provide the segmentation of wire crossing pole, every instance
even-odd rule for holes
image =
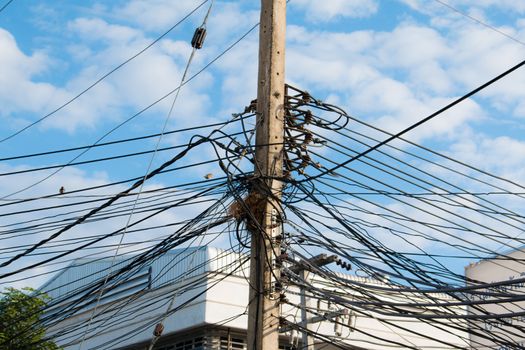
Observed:
[[[257,110],[256,145],[256,158],[255,173],[257,182],[254,187],[255,195],[262,200],[259,204],[262,212],[254,217],[258,221],[257,228],[252,228],[250,270],[250,287],[248,323],[248,350],[278,350],[279,328],[279,291],[276,287],[280,273],[275,267],[276,258],[280,251],[279,243],[281,235],[281,197],[282,183],[277,179],[282,177],[283,157],[284,113],[285,89],[284,84],[285,52],[286,0],[261,0]]]

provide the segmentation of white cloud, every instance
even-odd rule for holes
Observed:
[[[525,3],[521,1],[507,0],[448,0],[447,2],[453,5],[470,7],[474,8],[497,9],[505,11],[514,11],[520,13],[525,13]]]
[[[221,91],[223,96],[223,105],[228,109],[225,113],[237,113],[243,110],[245,106],[249,105],[250,101],[257,97],[257,62],[258,44],[253,40],[243,43],[229,53],[218,65],[221,71],[225,73],[222,83]],[[231,74],[234,70],[235,74]]]
[[[59,193],[60,186],[65,188],[65,195],[20,203],[2,208],[3,215],[0,219],[0,262],[57,232],[65,224],[72,221],[63,221],[77,218],[105,201],[91,202],[104,196],[111,196],[127,188],[130,184],[123,184],[91,190],[87,192],[73,193],[74,190],[110,183],[112,180],[108,173],[99,171],[92,173],[73,167],[68,167],[30,190],[15,196],[19,198],[36,198]],[[13,271],[44,260],[64,251],[77,247],[98,235],[107,234],[126,226],[135,196],[122,198],[106,209],[97,214],[99,220],[78,225],[38,249],[35,255],[25,257],[7,267],[0,268],[0,274]],[[177,226],[162,227],[145,231],[132,232],[135,230],[177,223],[194,217],[211,203],[200,203],[187,206],[182,206],[172,210],[165,211],[129,229],[119,250],[119,254],[148,248],[155,244],[147,240],[158,239],[175,231]],[[92,255],[96,257],[113,255],[121,236],[114,236],[45,265],[0,280],[0,290],[7,285],[18,288],[26,286],[38,287],[51,277],[55,270],[62,268],[72,259]],[[130,223],[136,222],[153,212],[140,212],[156,204],[160,208],[169,203],[173,203],[173,198],[178,195],[183,197],[176,188],[170,193],[166,192],[142,194]],[[4,176],[0,182],[0,192],[2,196],[42,179],[42,173],[25,173],[14,176]],[[0,167],[0,173],[26,169],[30,166],[13,166],[3,163]],[[154,178],[144,187],[144,191],[166,187],[163,183]],[[26,212],[22,211],[49,207],[45,211]],[[121,216],[103,218],[112,214],[118,214],[118,210],[122,210]],[[25,231],[9,232],[9,230],[19,229],[30,226]],[[73,206],[52,208],[58,206],[77,203]],[[5,215],[12,212],[21,212],[15,215]],[[1,201],[5,205],[8,201]]]
[[[0,116],[6,118],[11,125],[25,126],[30,120],[23,121],[14,119],[11,114],[16,112],[19,119],[21,112],[26,112],[34,118],[41,117],[70,99],[108,72],[147,46],[153,40],[145,37],[141,31],[121,25],[110,24],[101,19],[78,18],[68,23],[70,34],[78,40],[68,50],[75,53],[74,57],[78,66],[78,72],[61,86],[37,81],[39,73],[49,69],[52,59],[39,51],[30,56],[25,54],[19,49],[13,36],[5,30],[0,30],[0,62],[7,73],[0,76]],[[45,120],[41,125],[45,128],[58,129],[73,133],[80,127],[95,128],[102,121],[117,121],[145,107],[178,86],[185,66],[191,51],[190,43],[174,41],[165,39],[116,72],[85,94],[62,110]],[[204,115],[209,107],[208,95],[198,92],[211,83],[211,74],[205,73],[196,80],[184,87],[174,115],[179,116],[184,126],[187,114],[198,118]],[[166,117],[172,97],[153,109],[162,117]],[[194,60],[194,66],[202,63],[204,56],[199,51]]]
[[[391,31],[358,31],[343,33],[309,30],[304,27],[290,26],[288,32],[288,79],[299,85],[313,91],[326,91],[340,95],[343,107],[355,115],[379,121],[389,130],[399,130],[424,117],[519,62],[525,57],[525,49],[505,36],[463,18],[451,20],[451,28],[436,28],[404,21]],[[525,77],[518,71],[476,95],[474,100],[463,102],[451,111],[423,127],[412,136],[420,141],[436,136],[454,137],[470,121],[488,117],[488,112],[485,107],[489,105],[500,113],[521,118],[524,114],[523,101],[525,97]],[[516,37],[521,29],[508,25],[499,29]]]
[[[0,28],[0,65],[2,68],[2,74],[0,74],[0,117],[7,117],[14,112],[31,112],[40,111],[47,103],[50,97],[56,92],[54,87],[50,84],[34,81],[39,73],[43,72],[48,68],[50,61],[47,55],[41,52],[36,52],[31,55],[27,55],[21,51],[16,42],[15,38],[7,31]]]
[[[236,39],[244,32],[260,21],[260,17],[259,10],[247,10],[243,8],[242,3],[238,2],[216,2],[209,17],[207,25],[207,36],[205,46],[223,45],[223,43],[230,42]]]
[[[434,97],[437,91],[446,96],[455,90],[454,81],[448,75],[446,61],[449,55],[446,39],[434,30],[416,25],[402,24],[391,32],[354,32],[349,34],[320,32],[310,32],[301,27],[291,27],[289,39],[291,43],[288,52],[288,75],[300,85],[315,86],[315,90],[327,90],[344,97],[348,111],[370,118],[377,115],[375,123],[392,132],[401,130],[448,103],[451,98],[441,97]],[[437,135],[447,135],[464,124],[468,120],[479,118],[482,114],[480,108],[473,102],[467,102],[450,113],[453,117],[442,116],[410,136],[419,140]],[[392,69],[398,70],[399,77],[390,77]]]
[[[288,26],[287,80],[321,98],[333,101],[355,115],[391,132],[399,131],[435,111],[478,84],[497,74],[524,56],[523,48],[506,38],[445,9],[436,16],[433,11],[439,4],[413,0],[404,0],[430,15],[429,24],[410,19],[390,29],[338,32],[295,26]],[[0,115],[7,119],[12,111],[42,114],[70,98],[99,77],[150,43],[152,39],[147,31],[163,31],[172,25],[201,1],[134,0],[129,2],[115,15],[102,15],[109,10],[100,8],[100,17],[76,18],[69,23],[68,40],[75,43],[67,48],[73,55],[74,75],[54,84],[39,81],[40,74],[47,71],[53,58],[42,52],[23,53],[10,33],[0,30],[0,65],[8,68],[0,78]],[[74,132],[80,128],[97,127],[109,119],[113,122],[150,103],[177,85],[190,51],[191,29],[185,28],[181,37],[178,30],[109,78],[69,107],[46,122],[45,127]],[[521,165],[525,160],[524,141],[509,138],[480,135],[473,121],[480,121],[491,113],[483,108],[488,101],[499,111],[517,116],[525,116],[525,81],[521,75],[516,75],[496,85],[473,100],[467,101],[409,134],[408,138],[434,146],[437,141],[453,142],[449,155],[472,164],[482,164],[487,170],[521,181],[525,180]],[[201,77],[184,88],[175,109],[173,123],[178,127],[197,124],[212,117],[240,111],[256,95],[257,51],[257,36],[254,32]],[[245,10],[245,2],[216,1],[208,26],[208,36],[203,50],[198,51],[192,69],[200,67],[258,20],[257,10]],[[294,0],[289,3],[304,12],[309,20],[315,22],[336,21],[334,28],[344,31],[337,19],[371,16],[378,10],[378,1],[318,0]],[[46,182],[41,193],[55,192],[63,185],[68,189],[109,181],[109,174],[93,175],[72,169]],[[408,216],[434,223],[446,223],[409,206],[389,202],[383,204]],[[69,237],[79,237],[120,227],[121,221],[107,222],[84,226]],[[452,2],[469,7],[469,11],[484,19],[488,9],[499,5],[494,1],[468,2]],[[173,99],[169,98],[148,116],[148,123],[164,118]],[[188,154],[187,162],[213,158],[210,149],[200,149]],[[207,165],[190,171],[199,178],[207,174],[222,175],[216,166]],[[519,38],[525,28],[519,20],[515,29],[510,23],[500,29]],[[411,243],[424,248],[433,247],[431,240],[411,236]],[[393,240],[391,233],[377,229],[371,233],[384,242]],[[395,248],[414,251],[414,246],[400,240],[394,240]],[[379,224],[391,225],[386,220],[363,214],[363,218]],[[174,222],[179,217],[167,214],[154,223]],[[13,181],[4,181],[0,186],[4,193],[13,190]],[[205,6],[189,22],[199,25],[205,10]],[[24,176],[16,179],[16,187],[35,180]],[[356,201],[373,213],[381,212],[378,208]],[[501,8],[520,7],[505,1]],[[171,141],[182,144],[185,135]],[[177,213],[191,218],[193,212]],[[419,206],[432,212],[430,205]],[[331,156],[325,148],[322,155]],[[412,226],[424,230],[421,224]]]
[[[36,226],[30,235],[23,231],[16,234],[5,233],[7,230],[24,226],[41,224],[46,221],[38,221],[39,218],[50,215],[47,221],[59,220],[70,215],[69,211],[90,207],[88,205],[69,207],[67,213],[61,208],[38,212],[31,212],[2,217],[0,221],[2,233],[2,239],[0,243],[0,248],[18,249],[22,246],[34,244],[48,236],[51,232],[55,232],[55,228],[43,232]],[[52,194],[57,194],[62,186],[68,191],[80,188],[100,185],[108,182],[107,174],[99,172],[90,176],[81,170],[73,168],[67,168],[43,183],[22,194],[18,194],[15,198],[19,198],[36,197]],[[14,176],[5,176],[0,184],[0,192],[2,196],[34,183],[43,177],[40,173],[25,173]],[[18,212],[42,207],[59,205],[79,201],[79,199],[50,198],[37,201],[29,201],[3,208],[3,213]],[[54,266],[50,265],[38,269],[27,271],[19,276],[11,276],[8,280],[24,277],[28,279],[7,284],[14,287],[32,286],[37,287],[50,277],[47,275],[38,276],[53,270]],[[99,233],[114,226],[110,225],[106,226],[102,224],[99,232],[82,229],[72,231],[60,238],[79,238]],[[1,269],[2,273],[9,272],[35,262],[49,256],[44,255],[20,260],[12,266]],[[0,167],[2,173],[12,171],[27,169],[27,166],[10,166],[3,163]],[[15,255],[4,251],[0,254],[4,257]],[[102,194],[104,190],[96,190],[91,194]],[[5,285],[5,281],[0,281],[0,288]],[[113,191],[119,190],[123,187],[116,186]],[[56,250],[63,249],[63,245],[59,245]],[[59,215],[55,219],[52,215]],[[30,221],[24,225],[24,221]],[[7,203],[3,200],[2,204]]]
[[[512,12],[521,14],[525,12],[525,5],[522,1],[506,0],[442,0],[438,1],[416,0],[399,0],[403,3],[415,10],[428,14],[435,13],[436,10],[442,10],[449,13],[454,10],[447,8],[447,4],[461,11],[471,14],[475,13],[482,14],[481,11],[492,10],[497,10],[512,13]]]
[[[525,142],[505,136],[491,137],[481,134],[474,137],[462,139],[451,146],[451,152],[459,159],[469,164],[475,164],[485,170],[494,174],[510,179],[519,183],[525,183],[525,171],[522,166],[525,162]]]
[[[121,44],[130,42],[131,40],[142,37],[142,32],[127,26],[110,24],[99,18],[78,18],[68,23],[68,29],[75,32],[80,38],[99,42],[102,41],[106,41],[112,44],[117,43]]]
[[[374,0],[353,0],[355,1],[341,0],[319,1],[317,0],[295,0],[290,4],[304,10],[308,18],[313,21],[320,22],[331,21],[339,17],[343,18],[348,17],[352,18],[367,17],[375,13],[378,9],[378,3]]]
[[[19,49],[13,36],[7,31],[0,29],[0,65],[2,65],[4,74],[0,75],[0,116],[6,119],[10,125],[25,125],[30,118],[25,118],[23,114],[41,117],[73,97],[75,92],[80,90],[74,90],[58,87],[50,83],[38,81],[39,74],[47,70],[51,64],[52,59],[43,53],[37,52],[30,56],[26,55]],[[92,126],[99,116],[99,112],[107,111],[103,104],[93,103],[94,98],[81,100],[49,119],[45,125],[50,126],[72,132],[79,126]],[[99,88],[90,95],[103,99],[112,98],[107,85],[102,84]],[[26,122],[20,122],[20,118],[26,119]],[[87,84],[81,84],[83,89]],[[13,117],[15,112],[17,120]],[[92,75],[88,77],[92,80]]]
[[[134,0],[129,2],[122,8],[118,9],[118,13],[123,19],[130,20],[138,24],[147,30],[165,30],[174,25],[177,21],[181,20],[184,16],[204,1],[200,0],[186,0],[182,1],[160,0]],[[207,10],[207,4],[202,8]]]
[[[390,32],[382,32],[376,34],[375,39],[373,56],[377,56],[381,61],[384,66],[398,68],[409,69],[450,56],[450,51],[444,38],[436,31],[430,28],[422,26],[410,24],[402,24]]]
[[[11,94],[4,98],[18,99],[19,103],[9,110],[18,111],[26,109],[36,114],[32,118],[40,117],[70,99],[103,75],[148,45],[152,40],[142,30],[154,30],[171,25],[202,1],[184,1],[175,3],[168,1],[133,1],[128,3],[122,11],[124,22],[139,24],[139,28],[115,23],[117,17],[103,14],[107,8],[92,8],[91,16],[72,19],[68,24],[70,42],[75,42],[66,48],[73,60],[70,64],[76,68],[75,76],[64,79],[61,87],[45,83],[39,85],[40,91],[33,91],[30,95],[34,98],[46,94],[35,108],[27,108],[31,105],[20,89],[11,89]],[[186,32],[182,40],[163,39],[140,56],[120,69],[74,102],[42,123],[44,129],[59,129],[73,134],[80,128],[94,129],[103,123],[119,121],[148,105],[178,86],[191,49]],[[258,21],[258,11],[244,11],[239,4],[217,2],[208,23],[208,36],[204,49],[196,52],[188,77],[226,47],[225,43],[231,43],[243,31]],[[214,82],[210,69],[183,88],[173,114],[172,123],[179,127],[194,124],[199,120],[209,120],[210,113],[217,114],[223,108],[212,109],[208,89]],[[173,95],[150,110],[152,116],[165,117],[173,100]],[[231,86],[246,84],[241,75],[235,74],[224,68],[230,64],[226,63],[221,70]],[[225,86],[223,92],[237,101],[242,97],[232,92]],[[9,123],[18,123],[18,127],[27,125],[30,120],[15,121],[10,118]],[[201,21],[207,6],[203,7],[194,17]],[[250,94],[249,98],[241,103],[238,108],[243,108],[255,94]],[[31,71],[22,66],[18,71],[27,73]],[[252,41],[250,45],[256,56],[257,50]],[[232,55],[228,54],[219,63],[227,61]],[[256,60],[249,59],[252,67],[256,67]],[[1,115],[9,113],[5,104]],[[233,101],[228,98],[224,98],[223,105]],[[31,83],[31,77],[24,76]],[[247,43],[246,39],[239,47]],[[146,19],[151,15],[151,21]]]

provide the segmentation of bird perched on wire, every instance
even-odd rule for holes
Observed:
[[[64,186],[61,186],[59,190],[60,195],[61,194],[64,194],[65,193],[65,189]]]

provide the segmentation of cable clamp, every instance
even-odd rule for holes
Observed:
[[[195,30],[191,43],[192,47],[196,49],[200,49],[204,46],[203,45],[206,35],[206,30],[204,27],[200,27]]]

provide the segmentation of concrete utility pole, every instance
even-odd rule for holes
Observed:
[[[276,279],[281,275],[275,267],[276,258],[280,251],[279,241],[281,236],[281,198],[282,182],[273,178],[282,177],[283,155],[285,84],[285,38],[286,16],[286,0],[261,0],[259,60],[257,106],[256,151],[255,175],[261,180],[254,186],[254,195],[261,199],[258,204],[263,212],[256,216],[259,228],[252,228],[250,270],[250,297],[248,323],[248,350],[278,350],[279,328],[279,292],[276,288]]]

